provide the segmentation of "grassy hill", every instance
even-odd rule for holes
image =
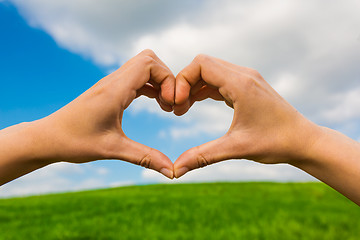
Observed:
[[[209,183],[207,184],[189,184],[134,186],[92,191],[0,200],[0,239],[10,240],[15,239],[29,240],[34,239],[164,239],[247,239],[251,240],[262,239],[286,240],[301,239],[320,239],[333,240],[360,239],[360,208],[324,184],[319,183]]]

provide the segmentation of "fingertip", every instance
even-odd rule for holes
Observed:
[[[174,177],[174,171],[173,164],[169,158],[166,155],[159,151],[154,149],[152,152],[151,157],[153,160],[152,162],[151,160],[150,168],[162,174],[166,177],[170,179],[173,179]]]
[[[171,84],[162,84],[161,88],[160,99],[164,102],[169,105],[174,105],[175,103],[175,80],[174,80],[170,82],[174,82]]]
[[[161,108],[163,110],[167,112],[172,112],[173,110],[173,106],[166,103],[159,98],[156,98],[156,100]]]
[[[188,172],[192,170],[193,168],[190,167],[188,163],[191,162],[191,156],[189,156],[189,151],[190,150],[186,151],[180,155],[173,165],[174,171],[174,176],[175,178],[179,178],[184,175]]]
[[[179,111],[175,109],[174,108],[174,113],[176,116],[180,116],[184,115],[187,111]]]
[[[190,101],[187,101],[182,104],[178,105],[174,105],[173,110],[174,110],[174,114],[177,116],[179,116],[183,115],[188,111],[191,106],[191,105]]]
[[[191,87],[187,81],[180,75],[180,77],[178,76],[176,80],[175,95],[175,102],[173,102],[177,105],[180,105],[186,102],[188,99],[190,95],[190,91]]]
[[[182,167],[178,169],[174,169],[174,172],[175,178],[179,178],[184,175],[189,171],[190,171],[190,169],[186,167]]]
[[[160,171],[160,173],[169,178],[169,179],[173,179],[174,177],[174,172],[172,168],[171,170],[167,168],[162,168]]]
[[[161,94],[160,97],[161,102],[162,102],[167,105],[172,106],[173,106],[175,101],[174,98],[174,94],[170,95],[165,95]]]
[[[185,92],[186,91],[176,90],[175,98],[174,103],[176,105],[180,105],[185,103],[189,97],[189,93]]]
[[[174,105],[175,97],[175,91],[176,79],[175,77],[169,68],[159,59],[158,60],[162,66],[162,70],[163,69],[166,75],[165,76],[159,83],[161,85],[160,92],[159,97],[160,95],[161,100],[170,105]]]

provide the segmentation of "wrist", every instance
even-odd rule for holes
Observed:
[[[46,166],[47,165],[55,162],[51,154],[51,148],[49,148],[49,143],[48,138],[44,137],[47,133],[46,128],[43,128],[39,122],[40,120],[35,121],[23,123],[20,124],[21,129],[19,130],[18,135],[19,141],[23,142],[24,149],[24,153],[22,158],[34,164]]]
[[[10,166],[40,166],[38,167],[44,166],[51,163],[46,160],[48,159],[42,157],[46,152],[44,145],[41,141],[39,141],[36,124],[33,122],[24,122],[7,128],[0,131],[0,169],[13,168]]]
[[[287,164],[293,165],[297,167],[308,164],[312,164],[314,160],[314,155],[317,150],[317,146],[319,142],[326,134],[326,128],[318,125],[303,117],[296,122],[292,128],[293,129],[297,129],[297,131],[291,131],[291,137],[292,141],[289,141],[292,147],[288,159]]]
[[[36,124],[30,123],[22,123],[7,128],[0,131],[0,185],[7,183],[18,177],[22,176],[30,172],[43,167],[51,163],[48,158],[42,156],[46,156],[46,146],[40,141],[38,137]]]
[[[80,118],[74,118],[78,121],[73,121],[74,116],[65,112],[59,112],[59,111],[42,119],[35,121],[29,129],[33,138],[33,142],[36,147],[37,160],[49,164],[57,162],[65,162],[80,163],[103,159],[104,159],[104,146],[110,145],[108,141],[104,140],[106,134],[101,132],[94,134],[91,129],[86,128],[86,125],[91,123],[84,121]]]

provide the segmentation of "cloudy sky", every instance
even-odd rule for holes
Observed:
[[[0,0],[0,129],[25,121],[30,121],[46,116],[75,98],[101,78],[114,70],[143,49],[151,47],[176,74],[199,53],[205,53],[241,65],[257,69],[275,89],[308,118],[319,124],[336,129],[355,139],[360,141],[360,1],[341,1],[265,1],[209,0],[205,1],[177,0],[117,0],[52,0]],[[233,112],[223,103],[208,101],[196,104],[186,115],[179,117],[161,111],[155,102],[144,98],[139,98],[127,109],[124,116],[124,131],[129,137],[162,151],[174,161],[181,153],[189,148],[219,137],[226,132],[231,122]],[[155,172],[119,161],[99,161],[93,163],[78,165],[60,163],[49,166],[14,181],[0,188],[0,196],[8,196],[160,182],[170,182]],[[243,160],[233,160],[191,172],[175,182],[233,181],[269,180],[274,181],[307,181],[315,179],[297,169],[286,165],[263,165]]]

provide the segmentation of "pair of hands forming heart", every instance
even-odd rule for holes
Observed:
[[[48,117],[35,122],[40,130],[37,134],[37,141],[42,143],[42,149],[48,149],[37,154],[36,158],[54,162],[63,161],[79,163],[102,159],[120,159],[149,168],[156,170],[170,178],[183,176],[188,171],[227,159],[249,159],[264,163],[288,162],[292,160],[305,158],[309,143],[314,136],[303,128],[313,129],[317,127],[301,115],[279,95],[269,85],[257,71],[229,63],[219,59],[203,55],[198,56],[175,77],[166,65],[150,50],[145,50],[125,63],[121,68],[102,79],[95,85],[69,104]],[[122,118],[123,112],[135,98],[141,95],[156,99],[162,109],[169,112],[173,111],[178,116],[185,114],[194,102],[210,98],[223,101],[229,106],[234,108],[234,118],[229,130],[223,137],[186,151],[178,158],[174,164],[165,155],[158,151],[129,139],[122,130]]]
[[[56,112],[42,119],[33,122],[18,124],[0,131],[0,185],[49,164],[62,161],[80,163],[103,159],[120,159],[156,170],[170,178],[179,177],[191,170],[228,159],[248,159],[263,163],[288,163],[305,171],[328,184],[355,202],[360,205],[360,192],[358,186],[360,179],[360,143],[351,139],[336,131],[316,125],[301,115],[274,90],[270,86],[257,71],[229,63],[209,56],[199,55],[175,77],[164,63],[150,50],[145,50],[130,60],[115,72],[103,78],[91,88],[67,105]],[[156,99],[162,109],[169,112],[173,111],[177,115],[185,114],[194,102],[210,98],[223,101],[234,110],[233,121],[228,131],[223,137],[191,149],[183,153],[174,164],[161,152],[129,139],[122,130],[122,118],[123,112],[135,98],[141,95]]]

